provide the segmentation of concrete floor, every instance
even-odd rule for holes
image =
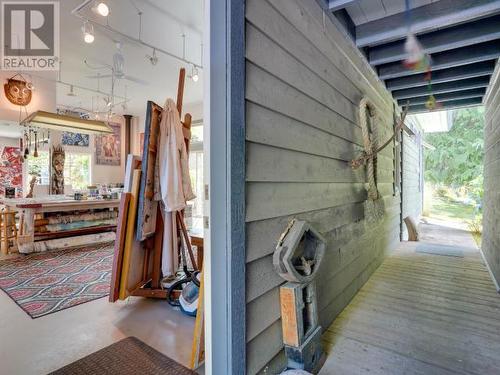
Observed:
[[[189,365],[194,324],[194,318],[188,317],[171,307],[164,301],[132,297],[127,301],[123,301],[113,304],[104,298],[61,311],[33,320],[23,311],[4,293],[0,290],[0,375],[29,375],[44,374],[59,368],[128,336],[135,336],[154,348],[182,364]]]
[[[324,334],[324,343],[328,356],[320,374],[325,375],[341,374],[345,375],[356,374],[459,374],[500,375],[500,295],[496,293],[494,285],[470,234],[459,227],[445,223],[431,222],[420,227],[422,234],[421,239],[428,242],[402,243],[398,250],[391,254]],[[447,252],[451,249],[460,250],[453,256],[432,254],[420,251],[426,248]]]

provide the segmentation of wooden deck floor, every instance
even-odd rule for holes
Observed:
[[[326,331],[323,338],[328,357],[320,374],[426,374],[500,374],[500,296],[496,291],[478,250],[472,247],[461,248],[451,256],[436,255],[423,252],[427,246],[421,243],[402,243],[400,249],[386,259],[349,305]],[[444,244],[443,251],[448,250]]]

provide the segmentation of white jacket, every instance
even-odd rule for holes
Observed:
[[[183,128],[175,102],[171,99],[167,99],[162,113],[160,127],[158,146],[157,162],[158,170],[154,180],[159,182],[159,196],[155,198],[163,202],[165,211],[169,212],[182,210],[186,206],[186,202],[195,198],[192,188],[189,172],[189,162],[183,132]]]

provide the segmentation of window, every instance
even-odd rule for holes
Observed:
[[[191,181],[193,190],[197,198],[187,203],[192,207],[191,218],[192,216],[191,230],[196,233],[203,233],[204,197],[204,182],[203,159],[203,126],[193,126],[191,129],[192,134],[189,157],[189,165]]]
[[[71,185],[73,189],[86,189],[91,183],[91,173],[90,168],[91,162],[91,158],[90,154],[76,153],[66,153],[66,157],[64,167],[64,171],[65,185]]]
[[[192,187],[196,197],[196,198],[188,203],[192,206],[192,229],[196,232],[203,232],[203,193],[204,189],[203,168],[203,152],[197,150],[191,149],[189,157],[189,165]]]
[[[39,156],[35,158],[31,154],[27,159],[27,172],[29,176],[27,180],[27,189],[32,176],[38,176],[37,185],[49,185],[49,175],[50,177],[49,168],[49,155],[48,151],[38,151]]]

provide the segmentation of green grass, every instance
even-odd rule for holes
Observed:
[[[477,216],[474,210],[474,206],[462,203],[449,198],[441,197],[434,195],[431,200],[428,211],[428,216],[439,220],[462,223],[467,225],[467,227],[478,246],[481,247],[481,222],[477,220]]]
[[[472,205],[467,205],[460,202],[455,201],[448,199],[434,196],[432,199],[432,202],[429,216],[438,219],[442,220],[446,220],[458,222],[466,222],[471,220],[475,217],[474,208]]]

